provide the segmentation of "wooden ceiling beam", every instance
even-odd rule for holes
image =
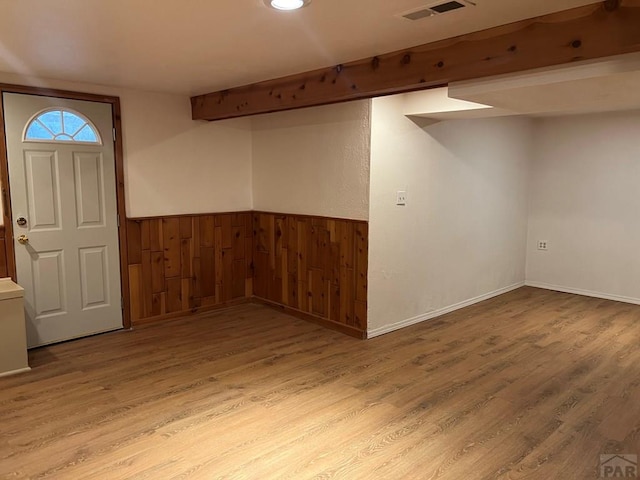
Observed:
[[[418,90],[445,85],[451,82],[504,74],[640,51],[640,0],[608,0],[603,2],[526,20],[507,25],[336,66],[193,97],[191,101],[193,119],[210,121],[340,102]]]

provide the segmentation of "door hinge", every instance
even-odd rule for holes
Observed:
[[[121,310],[124,310],[124,299],[125,298],[121,297]]]
[[[120,228],[120,216],[121,215],[117,214],[117,227]]]
[[[112,130],[113,136],[113,141],[116,142],[116,130],[115,126]]]

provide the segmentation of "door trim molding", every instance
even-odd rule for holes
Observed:
[[[123,302],[123,327],[127,329],[131,327],[127,247],[127,231],[124,177],[124,154],[122,136],[121,111],[119,97],[62,90],[0,83],[0,140],[0,193],[4,208],[4,221],[6,240],[6,258],[8,272],[12,279],[16,282],[16,271],[15,254],[13,242],[13,224],[11,206],[10,188],[8,174],[8,161],[4,114],[3,93],[16,93],[104,103],[111,104],[113,123],[116,133],[116,140],[114,146],[116,182],[117,212],[121,221],[118,232],[119,238],[121,291]]]

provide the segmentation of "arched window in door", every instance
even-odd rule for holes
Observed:
[[[23,135],[23,141],[28,142],[54,142],[88,144],[102,145],[102,141],[97,129],[90,120],[78,112],[67,109],[53,108],[55,109],[47,109],[38,113],[28,122]]]

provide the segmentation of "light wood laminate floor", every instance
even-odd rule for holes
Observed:
[[[529,288],[524,288],[433,320],[368,341],[356,340],[258,305],[243,305],[223,312],[143,327],[131,332],[116,332],[31,351],[32,373],[0,379],[0,478],[107,479],[413,479],[597,479],[600,453],[640,453],[640,307],[631,305]]]

